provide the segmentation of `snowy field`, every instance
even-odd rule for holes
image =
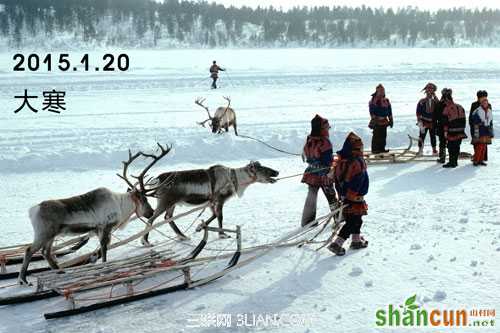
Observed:
[[[211,110],[224,103],[223,96],[230,96],[237,114],[239,132],[292,152],[300,152],[309,128],[309,121],[317,113],[330,119],[334,149],[339,149],[348,131],[354,130],[362,136],[369,149],[368,100],[377,83],[383,83],[393,106],[395,126],[389,130],[388,147],[407,146],[407,133],[417,136],[415,105],[422,96],[420,91],[428,81],[453,89],[454,99],[468,110],[477,90],[487,89],[494,111],[500,104],[500,49],[450,49],[298,50],[246,50],[106,51],[90,53],[90,59],[98,60],[105,53],[128,53],[130,60],[130,71],[109,74],[92,72],[44,73],[12,72],[12,53],[2,53],[0,59],[0,215],[2,230],[0,247],[32,241],[32,230],[27,214],[29,207],[45,199],[72,196],[103,185],[120,192],[126,188],[116,175],[128,148],[150,150],[156,142],[173,144],[174,150],[156,167],[156,172],[204,167],[217,163],[241,167],[252,159],[280,171],[280,177],[301,172],[305,166],[300,158],[281,154],[253,141],[235,137],[232,133],[216,136],[195,123],[206,118],[206,112],[194,104],[195,97],[204,97]],[[445,170],[433,162],[369,167],[370,191],[367,197],[369,212],[362,229],[371,244],[366,250],[348,251],[346,257],[335,257],[325,250],[315,252],[314,247],[278,250],[214,283],[198,289],[154,298],[61,320],[45,321],[41,313],[49,311],[48,303],[41,302],[13,307],[0,307],[0,332],[219,332],[221,328],[196,329],[186,327],[193,316],[212,314],[302,314],[310,317],[308,324],[284,328],[258,327],[258,331],[321,332],[398,332],[397,328],[377,329],[375,311],[390,304],[399,304],[416,293],[418,302],[429,308],[479,308],[500,310],[500,213],[500,147],[496,141],[490,147],[489,167],[475,169],[469,161],[460,161],[457,169]],[[225,226],[242,226],[244,247],[266,243],[299,226],[306,188],[296,177],[270,185],[255,185],[250,187],[243,198],[230,201],[225,208]],[[32,113],[27,109],[13,113],[20,103],[13,95],[22,95],[25,89],[35,96],[53,88],[66,91],[67,110],[58,115],[43,111]],[[221,74],[220,89],[209,90],[208,67],[213,59],[228,70]],[[131,233],[143,227],[135,221],[125,231]],[[320,198],[319,213],[327,212],[326,200]],[[232,331],[250,331],[256,327],[233,327]],[[466,139],[461,150],[472,152],[472,147]],[[499,329],[483,327],[472,331],[495,332]],[[161,234],[152,234],[152,241],[162,241]],[[193,218],[186,218],[178,225],[187,226]],[[40,96],[32,105],[41,110]],[[79,59],[81,54],[71,53],[70,58]]]

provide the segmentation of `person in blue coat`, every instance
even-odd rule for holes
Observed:
[[[386,149],[387,127],[393,127],[393,122],[392,107],[388,98],[386,98],[384,85],[380,84],[376,87],[376,91],[371,95],[372,97],[369,103],[369,108],[370,118],[369,128],[373,130],[371,149],[371,154],[378,154],[390,151]]]

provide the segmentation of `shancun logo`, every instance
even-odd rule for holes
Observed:
[[[442,310],[435,309],[429,310],[423,308],[416,304],[416,294],[406,299],[404,305],[395,306],[391,304],[388,305],[387,309],[380,309],[376,311],[376,325],[379,326],[441,326],[470,326],[467,321],[468,317],[467,310],[463,309],[457,310],[452,310],[448,309]]]

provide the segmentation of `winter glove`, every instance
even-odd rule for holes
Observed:
[[[370,129],[374,129],[375,125],[375,120],[373,119],[371,119],[368,125],[368,126]]]
[[[393,118],[390,118],[389,120],[389,124],[390,128],[393,128],[393,124],[394,126],[393,122]]]

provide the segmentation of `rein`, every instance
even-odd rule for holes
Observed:
[[[321,167],[323,168],[319,168],[313,169],[313,170],[309,172],[305,172],[294,174],[287,176],[286,176],[275,178],[276,181],[280,180],[292,178],[302,176],[308,174],[312,174],[318,171],[321,171],[330,169],[330,167]]]
[[[302,156],[302,154],[295,153],[286,151],[279,148],[273,146],[261,140],[250,136],[244,135],[239,134],[238,137],[240,137],[250,139],[260,143],[276,151],[286,154],[294,156]]]

